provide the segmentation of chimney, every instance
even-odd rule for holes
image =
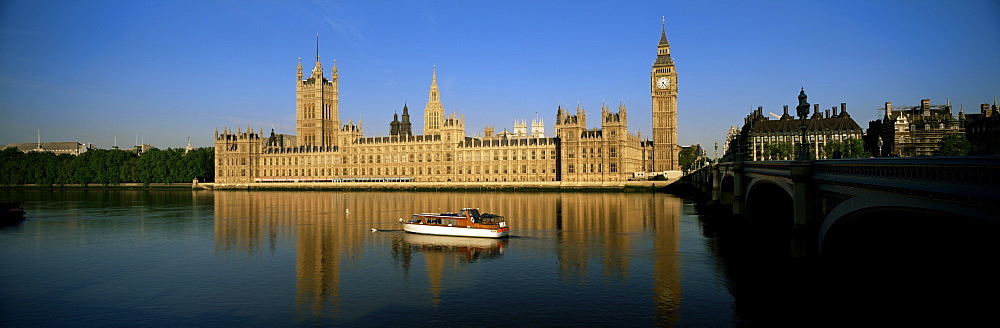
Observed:
[[[837,107],[835,106],[833,106],[831,110],[834,117],[838,116]]]
[[[830,118],[830,110],[825,110],[824,113],[824,117],[822,118]]]

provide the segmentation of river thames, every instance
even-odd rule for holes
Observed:
[[[832,299],[811,277],[811,268],[732,234],[698,212],[692,201],[665,193],[380,192],[264,191],[259,192],[151,190],[0,189],[0,200],[24,201],[28,219],[19,225],[0,229],[0,323],[5,326],[694,326],[724,327],[796,324],[812,326],[855,321],[851,297]],[[500,240],[416,235],[400,231],[398,220],[414,213],[456,211],[462,207],[479,207],[483,212],[505,215],[513,236]]]

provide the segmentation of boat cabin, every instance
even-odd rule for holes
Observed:
[[[430,213],[414,214],[410,222],[413,223],[424,224],[445,225],[450,226],[463,225],[467,226],[471,225],[476,226],[497,226],[504,227],[506,224],[503,216],[486,213],[480,213],[478,208],[464,208],[458,213]]]

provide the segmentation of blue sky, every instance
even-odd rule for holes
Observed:
[[[194,146],[211,146],[215,127],[253,126],[294,134],[295,67],[300,56],[307,72],[313,65],[319,33],[321,60],[326,71],[336,58],[340,76],[340,120],[363,120],[365,136],[385,136],[393,114],[407,104],[419,131],[433,68],[436,64],[444,109],[465,114],[467,135],[481,134],[483,125],[512,129],[515,119],[543,118],[551,135],[557,106],[582,104],[591,114],[588,126],[597,127],[601,103],[627,105],[630,130],[651,138],[649,72],[655,56],[662,16],[666,16],[666,30],[679,76],[679,142],[685,145],[699,143],[709,148],[756,106],[780,115],[782,104],[794,107],[800,87],[825,110],[844,101],[860,126],[878,117],[883,102],[913,106],[926,97],[937,105],[947,100],[971,113],[1000,94],[1000,1],[348,1],[0,1],[0,144],[35,141],[40,128],[42,141],[81,141],[109,149],[117,135],[119,146],[133,146],[136,138],[159,147],[183,147],[190,136]]]

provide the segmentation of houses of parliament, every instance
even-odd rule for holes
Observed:
[[[529,135],[526,121],[515,125],[514,132],[495,133],[491,127],[485,128],[481,137],[466,135],[464,115],[444,112],[434,69],[423,115],[423,135],[414,135],[408,108],[404,104],[401,121],[397,115],[390,124],[390,135],[382,137],[363,137],[362,122],[342,122],[339,117],[339,85],[336,61],[326,76],[318,55],[310,75],[304,75],[301,60],[298,64],[296,78],[296,136],[277,135],[272,131],[266,137],[261,127],[255,131],[250,127],[215,131],[215,178],[217,184],[242,184],[272,182],[536,182],[588,183],[612,185],[646,175],[679,170],[676,120],[677,74],[663,26],[650,76],[653,140],[643,140],[642,135],[629,133],[627,121],[628,111],[623,103],[613,109],[602,103],[599,128],[587,128],[587,111],[579,106],[574,109],[560,107],[556,109],[555,136],[546,137],[541,120],[534,121]]]

